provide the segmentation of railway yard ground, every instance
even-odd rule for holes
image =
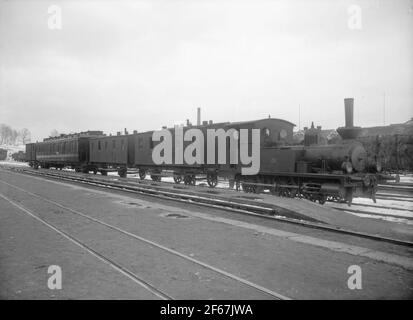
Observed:
[[[346,204],[330,203],[323,205],[305,200],[276,197],[268,194],[252,194],[217,188],[196,187],[149,181],[140,181],[132,176],[125,178],[51,170],[33,170],[23,165],[0,163],[0,298],[7,299],[395,299],[411,299],[413,295],[413,200],[409,190],[401,192],[387,188],[379,190],[376,203],[356,199],[350,208]],[[60,289],[49,289],[49,266],[60,266],[63,284]],[[362,287],[356,288],[349,286],[352,265],[360,269]]]

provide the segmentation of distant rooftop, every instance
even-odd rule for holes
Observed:
[[[64,134],[60,134],[59,136],[44,138],[43,142],[44,141],[47,141],[63,139],[78,137],[85,137],[104,136],[103,131],[92,131],[88,130],[90,131],[86,131],[78,133]]]

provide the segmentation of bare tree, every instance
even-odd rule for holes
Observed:
[[[27,128],[21,129],[23,130],[18,131],[5,124],[0,124],[0,144],[13,145],[17,145],[18,143],[22,143],[24,144],[30,142],[31,133],[30,132]]]
[[[18,132],[17,130],[13,129],[11,131],[10,138],[10,142],[9,142],[10,144],[15,145],[17,144]]]
[[[0,143],[3,144],[11,144],[12,136],[12,128],[7,125],[3,124],[1,124],[0,127]]]
[[[22,128],[24,129],[20,130],[19,134],[22,144],[26,144],[31,142],[31,132],[26,128]]]

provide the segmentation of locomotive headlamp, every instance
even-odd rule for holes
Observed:
[[[346,162],[345,166],[346,170],[346,172],[350,174],[351,172],[352,174],[353,168],[353,167],[351,163],[352,162],[347,161],[349,162]]]

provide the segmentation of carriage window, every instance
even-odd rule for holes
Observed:
[[[124,150],[125,149],[124,145],[124,141],[122,138],[121,143],[121,150]]]
[[[105,141],[105,150],[107,150],[108,146],[108,141]]]
[[[115,149],[116,147],[116,141],[114,140],[112,140],[112,148]]]
[[[262,130],[264,137],[269,137],[270,135],[270,129],[267,128],[263,128]]]
[[[101,141],[98,141],[98,150],[101,150]]]
[[[95,146],[94,142],[92,142],[91,145],[91,149],[94,150]]]

